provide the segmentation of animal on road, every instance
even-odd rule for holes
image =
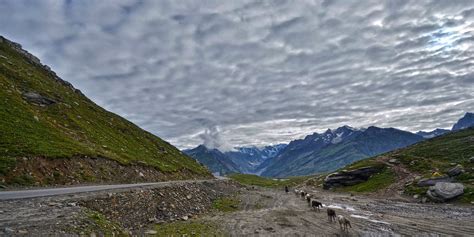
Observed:
[[[327,210],[327,214],[329,222],[333,222],[334,221],[335,223],[336,219],[336,214],[335,210],[328,208]]]
[[[288,193],[289,191],[289,190],[288,186],[285,186],[285,192]]]
[[[348,231],[348,227],[352,228],[350,221],[345,217],[341,215],[338,215],[337,217],[340,227],[343,231]]]
[[[312,196],[311,194],[306,194],[305,198],[308,203],[309,206],[310,204],[310,203]]]
[[[321,207],[322,209],[323,207],[322,203],[316,200],[311,200],[311,207],[319,212]]]
[[[306,194],[306,192],[304,191],[300,191],[300,195],[302,199],[304,199]]]

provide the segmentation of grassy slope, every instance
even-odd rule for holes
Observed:
[[[274,188],[278,188],[286,186],[295,186],[302,183],[310,178],[309,176],[290,177],[285,179],[277,180],[273,180],[275,179],[261,177],[256,175],[244,174],[232,174],[228,176],[234,180],[242,184],[247,185],[251,185],[265,187]]]
[[[409,171],[420,175],[424,177],[431,177],[431,174],[436,171],[444,175],[448,169],[453,167],[454,163],[463,165],[466,172],[461,175],[456,177],[456,181],[464,184],[466,188],[464,196],[461,199],[462,202],[469,202],[474,200],[474,164],[469,162],[469,158],[474,156],[474,128],[469,128],[457,132],[449,133],[445,135],[421,142],[406,148],[369,159],[356,162],[345,168],[349,170],[365,166],[384,165],[379,161],[383,158],[390,159],[394,158],[400,161]],[[370,178],[367,182],[349,187],[341,188],[345,191],[362,191],[371,192],[383,189],[392,183],[396,181],[395,175],[388,169],[384,169],[381,173]],[[406,194],[422,194],[426,192],[427,188],[418,188],[415,182],[405,188]]]
[[[16,164],[12,158],[41,156],[51,158],[67,158],[77,156],[103,157],[115,160],[125,164],[139,161],[155,167],[164,172],[173,172],[184,169],[207,176],[208,171],[168,143],[153,135],[141,129],[132,123],[99,107],[80,93],[55,79],[53,75],[37,64],[31,62],[12,48],[10,44],[5,41],[0,43],[0,77],[0,175]],[[50,106],[42,107],[28,103],[22,98],[22,93],[33,91],[60,102]]]

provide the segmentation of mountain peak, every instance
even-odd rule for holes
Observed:
[[[474,126],[474,113],[467,112],[455,125],[454,123],[452,130],[454,131],[463,129]]]

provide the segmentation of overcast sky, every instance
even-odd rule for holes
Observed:
[[[412,131],[448,128],[466,112],[474,111],[474,1],[437,0],[433,1],[347,1],[287,1],[279,0],[257,1],[217,0],[213,1],[155,0],[146,1],[88,0],[75,1],[45,0],[0,0],[0,34],[21,44],[98,104],[124,117],[181,148],[189,148],[204,142],[222,148],[244,145],[261,145],[285,142],[346,124],[356,127],[376,126],[393,127]]]

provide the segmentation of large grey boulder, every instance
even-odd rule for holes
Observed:
[[[454,177],[452,176],[457,176],[463,173],[464,173],[464,169],[462,165],[459,164],[454,167],[448,170],[447,173],[449,176]]]
[[[421,187],[434,186],[436,183],[441,182],[452,182],[453,180],[453,178],[448,176],[440,176],[442,177],[430,178],[425,178],[418,181],[417,186]]]
[[[23,98],[29,102],[35,104],[42,106],[46,106],[51,105],[56,103],[56,101],[54,100],[41,95],[35,92],[27,92],[22,94]]]
[[[438,182],[433,186],[431,186],[427,192],[427,196],[431,199],[435,201],[444,202],[457,197],[463,194],[464,192],[464,185],[460,183],[459,183]]]
[[[324,189],[329,189],[335,187],[345,186],[349,186],[364,182],[368,180],[370,176],[380,171],[380,168],[376,167],[364,167],[349,171],[345,171],[345,170],[328,175],[325,179],[323,186]]]

